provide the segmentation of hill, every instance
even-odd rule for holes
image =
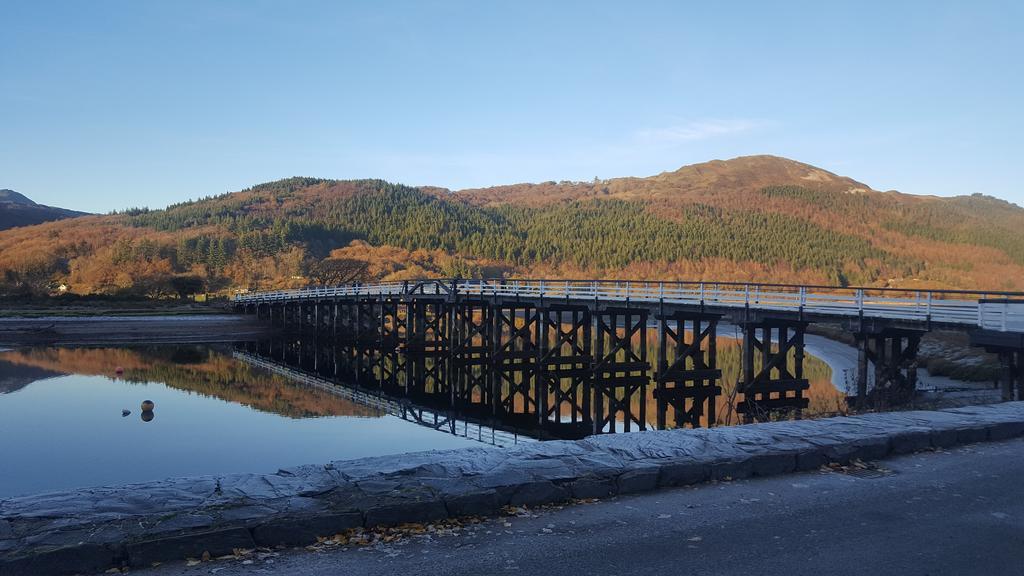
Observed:
[[[874,191],[867,185],[806,164],[771,156],[752,156],[688,166],[651,177],[515,185],[453,192],[440,188],[415,188],[378,180],[337,181],[312,178],[292,178],[156,210],[140,209],[0,232],[0,269],[7,291],[45,291],[60,282],[79,293],[137,292],[158,295],[172,292],[171,278],[199,276],[212,291],[306,285],[323,259],[366,260],[372,278],[398,279],[418,276],[541,275],[559,277],[597,277],[782,281],[920,287],[955,287],[1000,290],[1024,289],[1024,208],[983,195],[943,198]]]
[[[46,222],[85,215],[86,213],[38,204],[22,194],[9,189],[1,189],[0,194],[0,231],[19,226],[29,226]]]

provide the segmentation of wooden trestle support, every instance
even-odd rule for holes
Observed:
[[[540,310],[540,345],[537,364],[537,406],[539,422],[544,428],[566,424],[589,433],[594,419],[591,408],[593,378],[592,331],[591,309],[585,305],[550,304]]]
[[[737,404],[736,409],[748,422],[770,420],[778,413],[791,413],[798,418],[810,402],[803,394],[809,387],[809,381],[803,377],[804,336],[808,322],[774,319],[743,323],[742,373],[743,377],[739,390],[745,398]],[[754,357],[759,355],[759,362]]]
[[[593,433],[615,432],[620,414],[624,432],[629,432],[634,422],[640,430],[646,430],[646,389],[649,383],[646,339],[647,331],[648,309],[610,307],[596,312],[595,351],[593,367],[594,390]],[[638,399],[638,409],[634,412],[632,405],[634,398]]]
[[[487,301],[459,299],[449,306],[451,317],[451,366],[450,387],[452,395],[452,405],[458,408],[480,407],[489,411],[493,408],[491,372],[490,368],[494,327],[491,315],[492,309]]]
[[[923,331],[902,329],[893,327],[885,327],[872,332],[862,331],[855,333],[858,355],[856,383],[856,404],[859,410],[869,406],[878,408],[901,404],[911,400],[916,390],[917,378],[917,354]],[[869,389],[869,365],[874,366],[873,387]]]
[[[313,332],[318,350],[311,357],[301,342],[270,349],[269,355],[295,360],[305,368],[392,395],[407,396],[416,401],[507,421],[518,427],[543,429],[564,437],[648,428],[648,401],[653,372],[654,424],[657,428],[715,426],[723,372],[718,367],[717,332],[721,314],[705,312],[703,308],[664,310],[655,316],[658,337],[657,356],[653,370],[648,356],[649,308],[632,305],[608,307],[595,303],[459,295],[451,291],[410,290],[402,294],[337,298],[257,305],[244,310],[285,329],[284,333]],[[808,322],[789,319],[763,318],[739,323],[743,331],[742,380],[737,383],[736,409],[747,422],[799,415],[808,405],[808,381],[804,376],[804,335]],[[875,390],[894,401],[913,392],[919,332],[887,329],[878,332],[857,334],[862,361],[858,371],[858,396],[867,400],[867,363],[875,362]],[[1007,354],[1008,387],[1023,388],[1021,352]]]
[[[662,429],[668,428],[668,415],[671,410],[674,427],[689,427],[714,426],[716,419],[716,400],[722,388],[717,384],[721,377],[721,370],[717,368],[717,327],[721,315],[679,311],[669,315],[662,314],[658,316],[659,344],[654,397],[657,403],[657,428]]]
[[[1002,397],[1003,401],[1024,400],[1024,350],[1018,349],[1014,350],[1011,349],[998,352],[1002,368],[1001,383]],[[1016,390],[1016,398],[1013,396]]]
[[[496,303],[491,310],[493,325],[491,333],[491,382],[492,388],[491,405],[494,415],[514,420],[532,421],[539,424],[538,391],[539,381],[538,360],[540,353],[541,310],[532,304],[511,301]]]
[[[407,302],[407,338],[406,347],[407,361],[406,394],[415,397],[432,397],[451,398],[452,394],[448,376],[448,360],[451,349],[450,342],[450,314],[446,300],[442,298],[417,298]]]

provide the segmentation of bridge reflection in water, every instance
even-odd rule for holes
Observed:
[[[503,366],[486,363],[465,366],[448,354],[423,355],[382,349],[373,342],[358,343],[353,339],[338,339],[301,331],[262,341],[236,344],[234,356],[241,361],[277,373],[298,384],[313,387],[433,429],[500,446],[512,444],[526,437],[545,439],[579,438],[595,432],[593,417],[583,410],[594,405],[593,398],[583,398],[582,394],[592,395],[593,368],[588,365],[570,367],[559,372],[560,395],[550,391],[547,401],[537,402],[536,373],[526,358],[520,370],[510,374]],[[742,340],[718,335],[715,341],[717,370],[721,371],[720,382],[715,383],[717,402],[704,402],[703,407],[714,406],[714,413],[706,409],[695,416],[694,400],[677,408],[665,401],[666,410],[659,410],[658,388],[648,386],[635,391],[619,405],[615,419],[604,422],[600,432],[738,423],[743,416],[736,413],[736,384],[742,373]],[[833,386],[829,365],[808,354],[803,361],[804,373],[809,382],[807,394],[809,414],[829,414],[845,409],[845,395]],[[452,380],[494,382],[500,386],[501,403],[484,403],[485,390],[478,386],[472,395],[452,394]],[[659,359],[661,346],[657,330],[649,329],[643,331],[646,349],[640,355]],[[568,392],[575,381],[583,383],[575,397]],[[538,406],[546,404],[559,409],[538,412]],[[561,329],[566,333],[572,326],[566,323]]]
[[[717,283],[453,279],[413,281],[237,295],[235,309],[268,321],[284,333],[310,333],[330,344],[333,375],[390,394],[569,437],[647,428],[650,398],[657,428],[716,425],[723,410],[730,423],[737,413],[746,422],[801,416],[811,407],[811,379],[807,371],[805,335],[811,322],[839,323],[857,342],[856,392],[851,399],[857,409],[882,408],[911,401],[917,390],[918,350],[922,335],[937,327],[968,331],[971,344],[998,354],[1003,364],[1002,395],[1005,401],[1024,396],[1024,294]],[[725,378],[719,357],[718,328],[725,321],[742,330],[741,378]],[[658,343],[654,355],[648,349],[652,339]]]
[[[394,397],[383,394],[381,390],[372,390],[360,385],[338,379],[336,349],[313,340],[298,338],[236,343],[233,358],[250,365],[283,377],[294,384],[323,391],[377,411],[438,431],[500,447],[513,445],[528,439],[516,428],[492,421],[488,422],[444,407],[417,403],[407,398]]]

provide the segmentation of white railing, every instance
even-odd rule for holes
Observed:
[[[240,304],[342,297],[421,294],[470,296],[583,301],[609,301],[701,305],[716,308],[748,308],[764,311],[802,312],[819,315],[907,320],[976,327],[1000,331],[1024,332],[1024,293],[933,290],[935,291],[873,288],[698,282],[665,282],[597,280],[486,279],[482,280],[423,280],[237,294],[235,301]]]

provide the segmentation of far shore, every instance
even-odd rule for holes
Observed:
[[[157,315],[166,316],[223,314],[231,312],[230,301],[224,298],[212,299],[208,302],[173,299],[154,299],[132,298],[127,299],[98,296],[62,296],[49,298],[0,298],[0,318],[24,318],[62,316],[148,316]]]
[[[113,345],[157,343],[213,343],[255,339],[267,334],[268,327],[259,323],[251,316],[229,314],[221,310],[212,309],[206,313],[166,313],[156,310],[131,314],[111,314],[97,311],[92,314],[67,315],[63,310],[52,310],[47,314],[13,317],[0,317],[0,347],[40,346]]]

